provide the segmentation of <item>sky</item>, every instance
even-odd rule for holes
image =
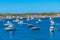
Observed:
[[[35,13],[48,12],[60,12],[60,0],[0,0],[0,13]]]

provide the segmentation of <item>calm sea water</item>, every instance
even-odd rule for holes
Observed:
[[[51,34],[49,30],[50,26],[50,23],[49,18],[41,18],[42,22],[38,24],[36,24],[36,22],[38,19],[39,18],[32,19],[34,20],[27,21],[25,17],[25,19],[20,19],[22,20],[26,23],[29,23],[27,24],[25,24],[21,25],[13,22],[11,21],[15,19],[4,19],[4,22],[3,19],[1,22],[0,20],[0,40],[60,40],[60,31],[56,30],[52,33]],[[8,26],[4,26],[4,23],[6,23],[8,20],[14,24],[14,27],[17,29],[15,31],[11,33],[6,31],[5,32],[5,28]],[[60,28],[60,18],[53,18],[53,19],[56,24],[55,26],[57,29]],[[40,27],[40,30],[32,30],[28,27],[28,24],[33,24],[34,26],[39,27]]]

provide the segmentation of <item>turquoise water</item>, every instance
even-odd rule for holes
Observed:
[[[36,22],[38,19],[39,18],[32,19],[34,20],[27,21],[25,17],[24,19],[19,19],[22,20],[26,23],[29,23],[27,24],[25,24],[21,25],[13,22],[11,21],[15,19],[3,19],[5,20],[4,23],[2,19],[0,22],[0,40],[60,40],[60,31],[56,30],[52,33],[51,34],[49,30],[50,26],[50,23],[49,18],[41,18],[42,22],[38,24],[36,24]],[[15,31],[11,33],[6,31],[5,30],[5,29],[7,26],[2,25],[8,21],[8,20],[14,24],[14,27],[17,29]],[[53,19],[56,24],[55,26],[57,29],[60,28],[60,18],[52,18],[52,21]],[[32,30],[28,27],[28,24],[33,24],[34,26],[39,27],[40,27],[40,30]]]

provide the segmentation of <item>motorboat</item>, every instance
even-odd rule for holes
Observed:
[[[54,32],[55,29],[54,26],[50,26],[50,32]]]
[[[11,24],[10,21],[6,21],[8,22],[3,25],[7,26]]]
[[[12,26],[14,25],[10,25],[6,28],[4,29],[7,31],[14,31],[16,29]]]

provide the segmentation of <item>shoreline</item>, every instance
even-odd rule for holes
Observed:
[[[45,13],[41,14],[0,14],[0,18],[21,18],[19,17],[26,18],[30,17],[37,18],[48,18],[53,17],[51,18],[56,18],[60,17],[60,13],[53,13],[51,14]]]

